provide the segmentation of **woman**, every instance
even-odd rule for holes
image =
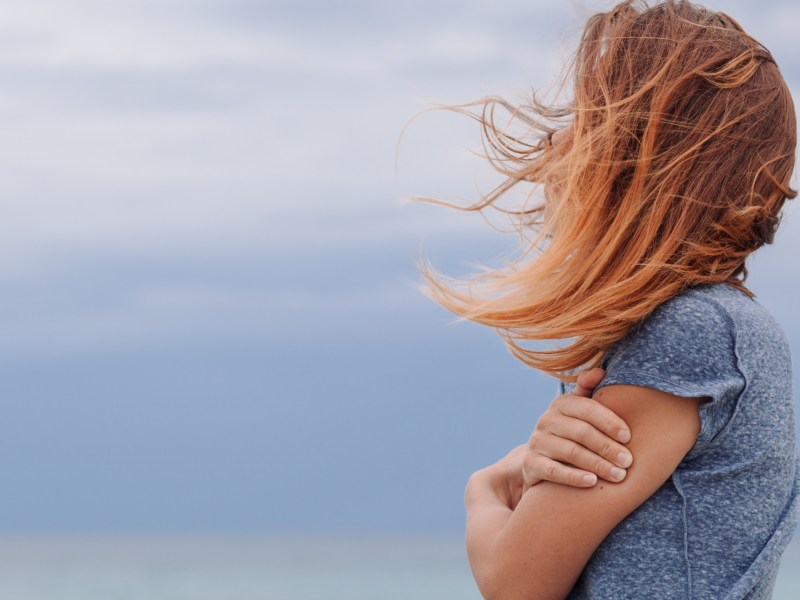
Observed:
[[[745,287],[747,256],[773,239],[785,200],[797,196],[789,184],[795,161],[796,123],[791,95],[771,54],[728,16],[685,1],[669,0],[651,5],[630,0],[588,19],[571,68],[571,100],[563,107],[550,108],[537,101],[512,113],[528,127],[520,133],[496,128],[492,110],[503,100],[483,98],[483,116],[449,107],[479,119],[495,157],[491,163],[509,179],[469,210],[483,210],[518,183],[544,187],[544,203],[515,211],[521,233],[536,233],[510,267],[482,273],[463,291],[427,266],[421,266],[431,297],[461,317],[497,328],[513,355],[529,365],[573,384],[579,371],[594,368],[569,398],[589,396],[621,418],[631,433],[606,449],[626,447],[635,458],[621,481],[577,487],[560,483],[555,469],[540,483],[522,471],[546,455],[577,466],[609,439],[587,427],[547,437],[557,420],[536,428],[530,444],[517,447],[500,461],[473,474],[465,488],[467,552],[476,582],[485,599],[584,598],[769,598],[782,554],[798,521],[800,499],[789,349],[781,328]],[[554,349],[524,347],[521,342],[558,339],[568,342]],[[569,446],[554,450],[556,436]],[[589,448],[580,453],[569,439]]]

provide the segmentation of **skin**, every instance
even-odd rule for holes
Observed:
[[[522,487],[514,492],[514,497],[518,498],[533,486],[542,481],[549,481],[577,487],[591,487],[597,483],[598,478],[611,482],[623,481],[627,473],[626,469],[633,463],[633,457],[624,444],[630,441],[630,430],[625,421],[590,396],[605,375],[604,369],[596,368],[579,373],[574,393],[557,396],[539,419],[529,439],[522,457]]]
[[[579,488],[543,481],[530,488],[517,500],[511,491],[523,486],[522,467],[527,445],[520,445],[499,461],[472,474],[465,490],[467,554],[474,578],[485,600],[553,600],[566,598],[594,551],[613,528],[661,487],[695,443],[700,430],[699,406],[704,398],[684,398],[649,388],[626,385],[609,385],[598,391],[593,398],[624,420],[630,428],[631,439],[627,446],[636,459],[620,483],[603,482],[590,488]]]
[[[555,147],[572,136],[573,130],[572,125],[567,126],[554,132],[551,138],[551,142]]]

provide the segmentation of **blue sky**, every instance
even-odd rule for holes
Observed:
[[[470,120],[447,113],[423,114],[404,134],[394,170],[399,131],[411,115],[435,102],[464,102],[489,93],[518,99],[549,84],[587,14],[609,2],[275,2],[243,0],[8,1],[0,18],[0,200],[5,215],[0,224],[0,388],[5,417],[0,424],[0,532],[54,532],[459,533],[463,527],[463,488],[469,475],[524,441],[555,390],[555,381],[516,363],[493,332],[471,324],[452,325],[450,315],[418,293],[413,262],[422,244],[435,266],[452,275],[468,275],[476,263],[495,263],[516,241],[498,236],[478,217],[400,200],[415,194],[468,202],[500,181],[470,150],[480,151],[479,131]],[[800,217],[791,205],[775,246],[761,251],[752,264],[751,285],[788,331],[794,356],[800,356],[800,320],[795,314],[800,282],[794,267],[800,257]],[[731,14],[773,51],[797,98],[800,81],[796,2],[709,2]]]

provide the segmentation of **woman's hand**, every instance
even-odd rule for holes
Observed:
[[[473,474],[473,479],[484,482],[499,500],[513,511],[525,492],[540,481],[549,481],[575,487],[593,487],[598,477],[613,482],[621,481],[626,475],[625,469],[632,464],[632,454],[622,445],[630,440],[630,431],[626,423],[613,412],[590,397],[606,373],[602,369],[596,368],[580,373],[574,393],[557,396],[540,418],[527,443],[515,447],[504,457],[495,463]]]
[[[544,480],[577,487],[593,487],[598,477],[615,483],[623,480],[633,459],[631,453],[622,445],[630,441],[630,431],[626,423],[613,412],[590,397],[606,373],[602,369],[596,368],[580,373],[574,393],[557,396],[539,419],[523,453],[517,447],[513,452],[517,452],[516,460],[522,463],[522,484],[520,496],[533,486]]]
[[[469,498],[476,495],[470,491],[479,488],[491,492],[491,497],[513,511],[521,498],[524,483],[522,473],[523,459],[527,451],[527,444],[523,444],[514,448],[504,457],[495,463],[477,471],[472,474],[465,490],[465,503],[469,508]],[[480,493],[482,497],[487,497],[485,493]]]

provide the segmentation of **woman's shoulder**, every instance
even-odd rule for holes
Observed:
[[[717,318],[725,321],[725,325],[733,339],[733,345],[740,356],[746,355],[756,349],[775,352],[788,355],[789,345],[784,330],[771,312],[756,300],[743,292],[727,284],[715,284],[694,287],[681,294],[681,298],[676,298],[678,305],[693,306],[695,311],[700,312],[704,311],[716,313]]]
[[[736,397],[748,382],[760,379],[773,380],[790,378],[791,364],[788,341],[781,327],[767,309],[743,292],[725,283],[691,287],[663,303],[645,319],[636,325],[606,352],[601,366],[608,372],[604,384],[615,382],[647,385],[678,395],[707,395],[715,398]]]
[[[631,333],[637,333],[642,327],[686,330],[688,326],[694,331],[707,327],[715,331],[725,331],[732,325],[730,315],[724,303],[720,301],[728,296],[727,286],[715,284],[691,287],[684,290],[661,304],[645,319],[633,329]]]
[[[711,286],[701,288],[690,288],[664,302],[646,318],[636,325],[606,353],[602,365],[607,374],[603,384],[624,383],[651,387],[680,396],[702,396],[721,397],[741,390],[744,383],[738,366],[736,319],[724,302],[718,301],[729,292]]]
[[[765,319],[775,321],[770,312],[753,297],[730,285],[723,283],[714,283],[695,286],[687,289],[675,299],[679,301],[710,304],[715,306],[734,320],[743,319]]]
[[[723,351],[734,353],[736,320],[728,306],[728,292],[715,285],[688,288],[659,305],[652,313],[631,327],[627,334],[609,351],[611,355],[627,352],[633,352],[646,360],[678,358],[698,358]],[[692,356],[686,357],[688,351]]]
[[[649,316],[630,330],[627,338],[650,337],[665,341],[674,338],[684,341],[688,338],[702,337],[695,344],[704,342],[709,348],[715,345],[734,347],[747,340],[770,339],[785,341],[785,335],[780,325],[769,311],[752,297],[728,284],[718,283],[701,285],[688,288],[663,303]]]

